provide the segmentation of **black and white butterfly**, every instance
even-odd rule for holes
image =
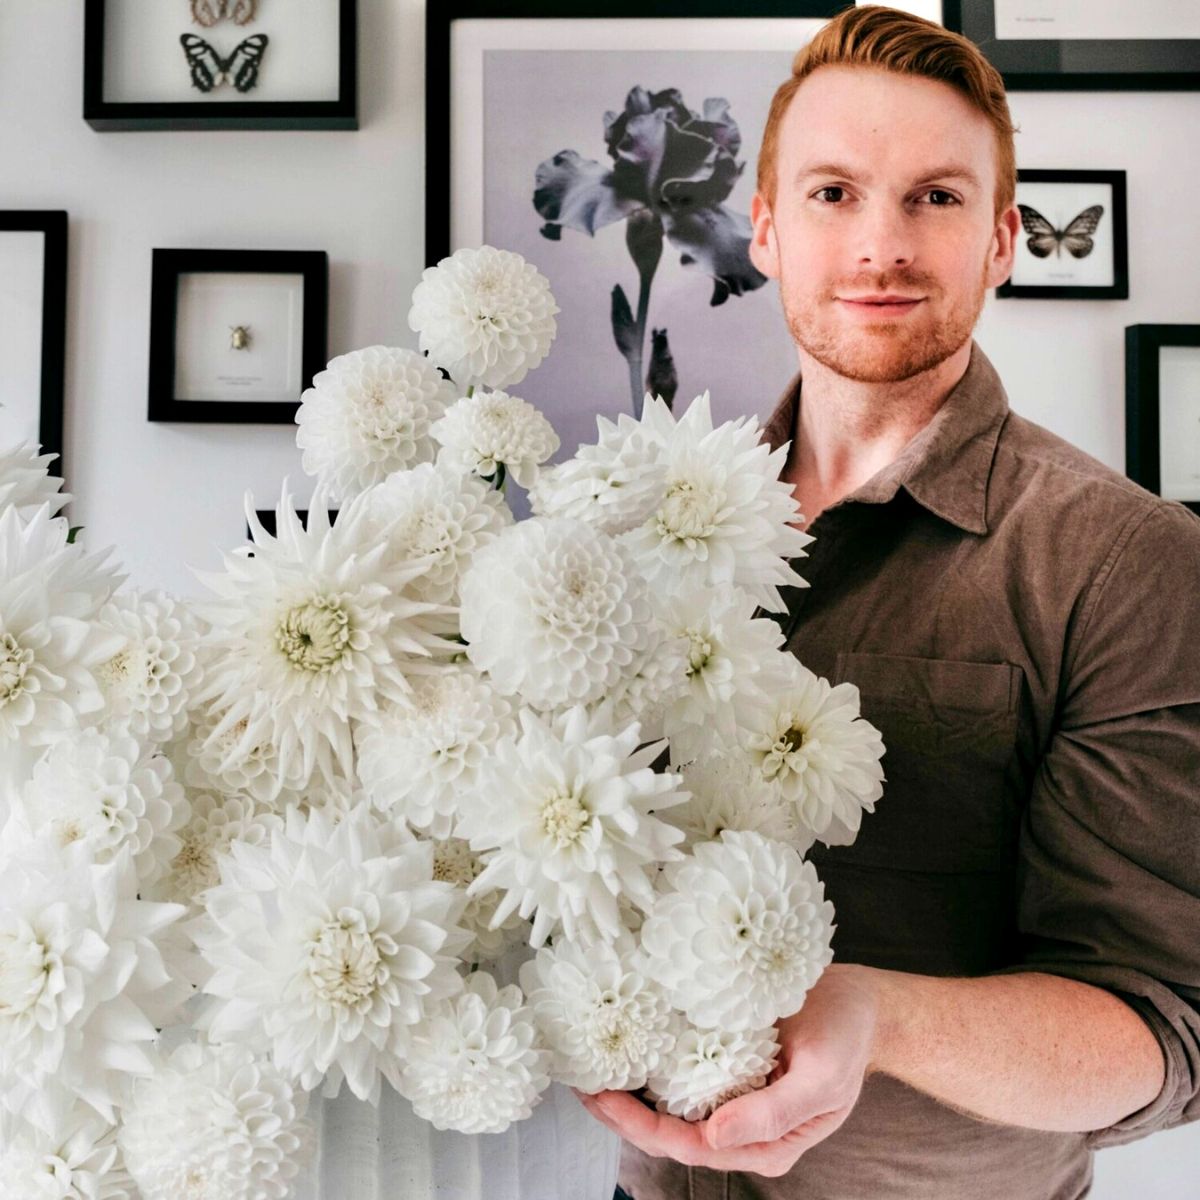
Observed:
[[[1061,247],[1065,245],[1070,254],[1077,259],[1087,257],[1095,246],[1091,235],[1095,232],[1105,208],[1100,204],[1086,208],[1060,231],[1034,208],[1018,203],[1024,229],[1030,236],[1027,240],[1027,248],[1036,258],[1046,258],[1053,252],[1056,257],[1061,257]]]
[[[209,42],[195,34],[183,33],[180,39],[186,55],[193,85],[206,94],[225,82],[231,82],[238,92],[248,92],[256,86],[260,62],[269,40],[267,34],[258,34],[245,38],[227,57],[223,57]]]
[[[209,27],[228,17],[239,25],[248,24],[254,17],[257,0],[191,0],[191,11],[194,22],[204,27]]]

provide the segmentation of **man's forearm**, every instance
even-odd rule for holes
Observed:
[[[895,1076],[951,1106],[990,1121],[1046,1130],[1087,1131],[1103,1128],[1138,1110],[1158,1095],[1164,1082],[1165,1058],[1154,1034],[1135,1011],[1110,992],[1072,980],[1034,972],[981,978],[941,978],[864,967],[879,997],[879,1019],[871,1068]]]

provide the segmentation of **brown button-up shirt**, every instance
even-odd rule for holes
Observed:
[[[891,464],[815,519],[808,554],[792,563],[811,587],[784,589],[787,645],[807,667],[832,681],[857,684],[863,714],[884,736],[884,794],[852,845],[809,852],[836,910],[835,958],[926,975],[973,976],[1036,969],[1114,990],[1145,1019],[1161,1043],[1168,1069],[1160,1096],[1109,1128],[1085,1134],[1040,1131],[974,1119],[885,1074],[870,1075],[848,1120],[779,1179],[690,1168],[626,1148],[620,1180],[636,1200],[1076,1200],[1090,1189],[1093,1150],[1200,1117],[1200,519],[1182,504],[1157,497],[1011,409],[994,367],[974,341],[968,369],[935,415]],[[796,379],[769,420],[762,439],[777,447],[793,437],[801,389]]]

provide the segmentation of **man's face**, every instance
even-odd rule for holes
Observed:
[[[1015,204],[994,220],[996,165],[993,127],[952,87],[931,79],[902,76],[875,68],[828,66],[817,69],[797,90],[780,124],[775,202],[754,196],[751,260],[767,276],[778,279],[785,316],[797,345],[836,374],[864,382],[899,382],[937,366],[970,340],[988,289],[1009,278],[1020,219]],[[915,304],[888,306],[852,302],[854,298],[874,294],[915,297]]]

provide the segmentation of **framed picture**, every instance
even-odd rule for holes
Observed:
[[[148,416],[151,421],[250,423],[293,423],[303,391],[327,362],[327,257],[324,251],[271,251],[154,249],[152,275]]]
[[[943,24],[973,40],[1000,72],[1008,90],[1194,90],[1200,87],[1200,6],[1185,0],[996,0],[943,0]]]
[[[1126,176],[1124,171],[1019,169],[1015,197],[1021,213],[1023,232],[1017,240],[1013,271],[1010,279],[996,288],[997,297],[1060,299],[1125,299],[1129,298],[1126,199]]]
[[[235,129],[242,130],[357,129],[356,0],[85,0],[84,119],[98,131]]]
[[[560,308],[557,339],[548,358],[515,389],[545,413],[562,440],[557,461],[596,436],[596,416],[639,415],[646,390],[683,404],[709,389],[714,421],[770,410],[797,364],[775,289],[748,261],[750,202],[755,190],[756,158],[772,95],[789,74],[793,55],[849,0],[793,0],[769,3],[707,0],[663,0],[652,7],[621,0],[601,4],[563,0],[448,0],[427,12],[427,261],[434,263],[454,249],[487,244],[518,252],[547,276]],[[523,512],[520,488],[513,487],[514,509]]]
[[[44,452],[61,456],[51,467],[53,474],[62,476],[68,220],[66,211],[0,210],[0,361],[5,365],[0,375],[0,448],[28,441],[40,443]]]
[[[1125,327],[1126,419],[1126,473],[1129,478],[1164,498],[1180,501],[1200,515],[1200,324],[1144,324]]]

